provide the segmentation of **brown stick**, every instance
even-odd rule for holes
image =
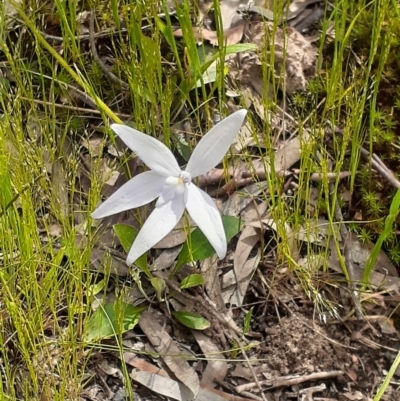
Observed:
[[[341,371],[330,371],[328,372],[319,372],[308,375],[300,376],[285,376],[277,378],[260,381],[261,385],[269,386],[268,390],[279,387],[286,387],[306,382],[307,381],[312,381],[322,379],[333,378],[345,374]],[[236,391],[240,394],[244,391],[249,390],[256,387],[256,383],[247,383],[236,387]]]

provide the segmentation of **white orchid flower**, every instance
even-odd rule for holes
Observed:
[[[243,110],[239,110],[217,124],[201,139],[190,158],[185,170],[181,170],[172,152],[161,142],[146,134],[124,125],[112,124],[111,128],[124,142],[151,170],[139,174],[126,183],[92,213],[92,217],[97,219],[142,206],[152,201],[158,197],[155,208],[142,227],[129,251],[126,263],[130,265],[167,235],[177,224],[181,218],[186,208],[190,216],[206,237],[221,260],[226,255],[227,243],[220,213],[211,197],[193,183],[192,179],[206,173],[220,163],[240,129],[247,112]]]

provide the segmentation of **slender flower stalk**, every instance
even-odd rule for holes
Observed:
[[[186,209],[190,216],[212,245],[221,260],[226,254],[227,243],[220,213],[211,197],[193,183],[192,179],[204,174],[220,163],[240,129],[247,113],[245,110],[239,110],[217,124],[201,139],[191,156],[185,170],[181,170],[172,152],[161,142],[146,134],[124,125],[114,124],[110,127],[124,142],[151,170],[139,174],[126,183],[92,213],[92,218],[99,219],[124,211],[142,206],[158,198],[154,209],[142,227],[129,252],[126,262],[129,266],[167,235],[178,223]]]

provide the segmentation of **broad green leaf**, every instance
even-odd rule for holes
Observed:
[[[179,311],[173,311],[172,314],[180,323],[189,328],[199,330],[204,330],[210,327],[210,322],[201,316],[197,314],[189,312]]]
[[[113,228],[117,236],[120,241],[123,248],[126,253],[128,253],[132,245],[132,244],[138,233],[138,232],[134,227],[123,224],[114,224]]]
[[[203,260],[215,254],[215,251],[202,232],[198,228],[193,231],[184,245],[180,254],[174,271],[176,271],[184,264],[192,261]],[[222,218],[224,228],[226,236],[228,242],[240,231],[243,225],[241,219],[233,216],[224,215]],[[189,249],[188,244],[191,244]]]
[[[128,253],[135,239],[139,232],[133,227],[128,225],[122,224],[114,224],[113,228],[125,252]],[[152,276],[147,266],[147,259],[146,254],[140,257],[134,264],[141,270],[151,279]]]
[[[147,307],[136,307],[132,305],[117,301],[112,303],[105,305],[94,312],[87,324],[85,331],[85,341],[89,342],[101,340],[112,336],[121,334],[134,328],[138,322],[140,315]]]
[[[205,284],[204,283],[204,279],[202,275],[198,274],[192,274],[183,279],[180,285],[180,286],[181,289],[194,287]]]

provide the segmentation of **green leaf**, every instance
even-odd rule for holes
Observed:
[[[384,228],[373,248],[371,252],[370,256],[364,268],[364,272],[362,280],[364,286],[369,284],[369,280],[371,272],[373,269],[377,260],[383,244],[386,239],[393,231],[393,226],[400,211],[400,189],[398,189],[394,197],[390,206],[389,213],[385,220]]]
[[[198,274],[192,274],[183,279],[180,285],[181,290],[182,289],[187,288],[197,287],[195,286],[203,285],[204,283],[204,279],[202,275]]]
[[[197,48],[198,56],[199,61],[201,65],[201,72],[202,78],[197,80],[193,85],[191,89],[199,88],[203,85],[215,82],[217,78],[218,68],[218,62],[221,61],[221,50],[209,44],[205,43]],[[247,43],[231,45],[223,49],[223,54],[224,56],[250,50],[256,50],[257,46],[253,44]],[[228,67],[223,69],[224,76],[229,72]],[[193,76],[196,73],[192,67],[192,69]]]
[[[202,75],[202,79],[199,79],[196,83],[192,89],[202,87],[202,85],[204,85],[216,82],[217,78],[218,70],[219,69],[218,64],[219,60],[211,63],[211,64],[207,69]],[[228,73],[229,69],[226,65],[223,69],[223,74],[224,78]]]
[[[93,285],[90,286],[88,292],[89,293],[91,297],[93,297],[103,290],[105,286],[105,279],[101,280],[97,283]]]
[[[224,55],[226,56],[232,54],[234,54],[246,51],[255,51],[259,48],[254,44],[248,43],[241,43],[237,44],[228,46],[224,49]],[[216,48],[215,49],[215,53],[211,55],[209,53],[205,56],[205,60],[206,60],[203,65],[202,63],[201,69],[203,73],[209,68],[212,63],[221,57],[220,55],[220,51]]]
[[[123,248],[126,253],[128,253],[132,245],[132,244],[138,233],[138,232],[134,227],[123,224],[115,224],[113,227],[115,233],[120,241]]]
[[[251,320],[253,312],[254,306],[253,306],[247,313],[244,319],[244,323],[243,332],[245,334],[249,332]]]
[[[155,277],[150,280],[153,287],[156,293],[157,299],[160,303],[163,300],[165,292],[166,285],[164,280],[158,277]]]
[[[4,101],[5,98],[7,98],[9,89],[10,88],[10,84],[9,80],[3,77],[0,77],[0,101]]]
[[[194,260],[203,260],[215,254],[215,251],[200,229],[196,228],[190,235],[183,247],[178,259],[174,272],[175,272],[183,265]],[[243,223],[240,218],[232,216],[226,215],[222,216],[222,220],[226,236],[228,242],[241,230]],[[188,244],[191,244],[190,249]]]
[[[94,312],[86,326],[84,339],[88,342],[96,341],[107,338],[112,336],[121,334],[134,328],[138,322],[140,315],[147,307],[138,307],[118,301],[115,302],[105,305]]]
[[[11,177],[10,173],[8,169],[8,165],[5,157],[1,157],[2,168],[0,174],[0,185],[1,189],[0,194],[0,207],[3,211],[9,204],[13,198],[13,193],[12,188]]]
[[[191,150],[188,143],[187,142],[183,137],[175,135],[171,135],[171,139],[175,147],[179,153],[184,159],[187,163],[191,155]]]
[[[210,322],[201,316],[200,315],[189,312],[179,311],[173,311],[172,314],[180,323],[189,328],[199,330],[204,330],[210,327]]]
[[[122,224],[114,224],[113,228],[125,252],[128,253],[132,245],[138,234],[138,231],[133,227],[128,225]],[[153,278],[147,266],[147,257],[144,253],[134,264],[141,270],[150,278]]]
[[[196,83],[200,78],[209,68],[213,62],[221,58],[221,51],[217,49],[213,55],[207,55],[207,60],[200,67],[199,72],[197,66],[192,66],[191,70],[192,73],[186,78],[182,79],[179,88],[179,93],[186,94],[196,87]],[[223,55],[225,56],[230,54],[234,54],[246,51],[255,51],[259,48],[255,45],[250,43],[242,43],[228,46],[223,49]],[[201,64],[201,59],[197,61]]]

